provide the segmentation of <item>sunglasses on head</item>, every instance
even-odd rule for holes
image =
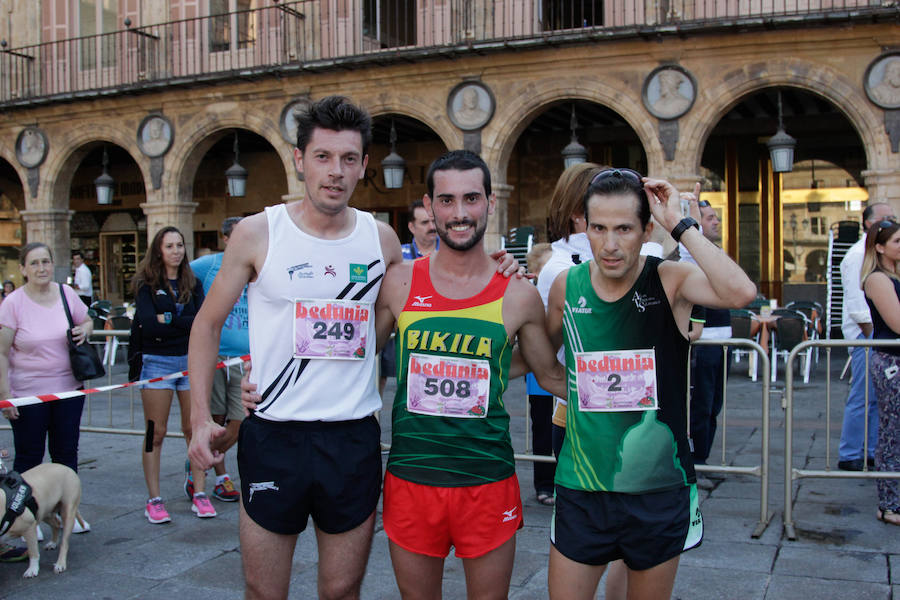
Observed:
[[[709,202],[705,200],[701,200],[699,201],[698,202],[698,206],[702,208],[703,207],[709,207],[711,206]]]
[[[896,221],[891,218],[886,218],[878,223],[878,233],[885,229],[896,226]]]
[[[610,169],[605,169],[594,176],[591,181],[591,185],[612,177],[628,180],[639,185],[643,185],[642,178],[640,174],[633,170],[625,168],[612,168]]]

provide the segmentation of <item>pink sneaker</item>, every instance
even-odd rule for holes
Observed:
[[[192,510],[199,518],[208,518],[215,517],[217,514],[214,508],[206,494],[202,492],[194,494],[192,501]]]
[[[149,500],[146,505],[145,510],[145,515],[148,519],[150,523],[157,524],[166,523],[171,521],[170,515],[167,511],[161,498],[157,497]]]

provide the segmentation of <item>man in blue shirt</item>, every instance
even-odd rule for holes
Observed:
[[[216,370],[214,375],[210,409],[214,421],[227,429],[225,435],[218,439],[216,449],[223,454],[236,443],[240,426],[244,416],[240,400],[240,383],[242,375],[242,364]],[[249,341],[247,291],[246,287],[225,321],[221,333],[219,351],[219,361],[249,354]],[[212,283],[222,264],[223,253],[214,253],[199,258],[189,263],[196,277],[201,281],[205,295],[209,293]],[[216,480],[213,496],[221,501],[234,502],[241,497],[228,475],[224,460],[215,464]],[[223,221],[222,234],[226,247],[234,226],[240,221],[241,217],[229,217]],[[185,491],[193,494],[193,483],[188,469],[185,484]]]
[[[401,245],[403,260],[411,260],[431,254],[438,246],[437,234],[432,216],[424,209],[423,199],[417,199],[410,204],[408,227],[413,237],[410,243]]]

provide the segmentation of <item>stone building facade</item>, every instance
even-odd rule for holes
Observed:
[[[425,192],[424,173],[430,161],[446,149],[468,147],[480,152],[491,168],[498,205],[487,236],[494,247],[510,227],[529,226],[545,241],[546,206],[563,165],[560,151],[572,139],[571,114],[578,120],[574,133],[592,161],[634,168],[688,189],[698,180],[725,223],[725,246],[772,296],[786,296],[785,284],[821,284],[815,263],[831,226],[842,220],[857,220],[866,201],[888,201],[900,212],[900,11],[893,3],[857,1],[748,3],[774,6],[742,14],[739,2],[557,2],[530,0],[422,0],[418,2],[319,0],[280,3],[258,0],[93,0],[0,1],[7,23],[0,65],[0,201],[16,209],[22,230],[1,243],[42,240],[55,250],[60,279],[68,272],[68,255],[74,247],[86,249],[105,296],[127,300],[127,275],[153,233],[167,224],[180,228],[191,251],[221,245],[215,233],[224,217],[256,213],[266,205],[303,197],[303,183],[292,166],[291,106],[338,92],[370,110],[376,125],[367,174],[352,203],[391,222],[404,237],[406,206]],[[798,141],[793,174],[773,175],[764,142],[777,130],[776,96],[784,96],[783,125]],[[393,124],[397,133],[396,151],[407,161],[403,188],[385,189],[380,161],[391,151],[387,133]],[[249,173],[245,198],[228,197],[223,172],[232,164],[235,135],[240,143],[239,162]],[[113,205],[98,205],[93,187],[105,148],[116,187]],[[156,148],[147,124],[159,116],[167,125],[165,142]],[[406,22],[396,11],[413,3]],[[0,263],[4,277],[16,270]]]

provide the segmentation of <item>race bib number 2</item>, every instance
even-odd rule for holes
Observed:
[[[300,299],[294,301],[295,306],[293,328],[293,356],[297,358],[363,360],[366,355],[366,345],[369,320],[372,314],[371,303],[340,300]]]
[[[580,411],[591,412],[636,411],[657,410],[658,404],[655,353],[653,349],[635,350],[576,353],[576,381],[578,393],[578,407]]]
[[[407,410],[412,413],[437,416],[464,418],[483,418],[487,416],[490,387],[490,367],[488,361],[455,358],[414,353],[410,355],[407,382]]]

